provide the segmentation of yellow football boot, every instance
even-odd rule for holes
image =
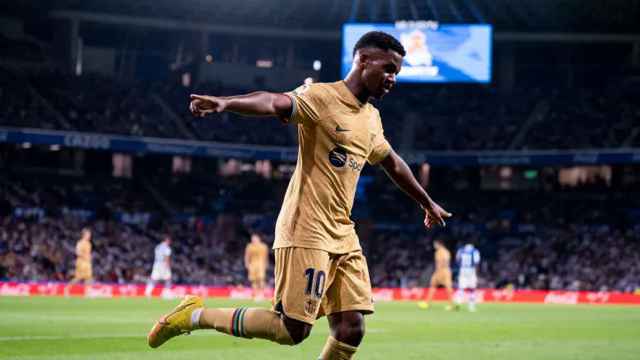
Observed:
[[[191,295],[187,295],[171,312],[161,317],[148,334],[148,343],[151,348],[157,348],[171,338],[177,336],[184,334],[188,334],[193,330],[191,322],[191,316],[194,310],[205,307],[201,297]]]

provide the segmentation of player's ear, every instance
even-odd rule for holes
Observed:
[[[364,49],[361,49],[356,52],[356,63],[361,67],[365,67],[369,60],[370,60],[370,56],[369,55]]]

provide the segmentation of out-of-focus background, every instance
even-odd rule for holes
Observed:
[[[173,283],[185,285],[233,288],[248,285],[242,257],[250,233],[257,232],[270,245],[278,211],[296,160],[297,130],[274,119],[245,118],[228,113],[195,119],[188,112],[189,94],[233,95],[257,90],[288,91],[305,82],[330,82],[340,79],[350,67],[352,45],[365,30],[380,29],[397,36],[409,50],[397,87],[375,106],[380,109],[387,139],[410,164],[422,185],[453,215],[446,228],[427,231],[421,226],[423,214],[378,168],[366,167],[361,174],[353,215],[375,288],[392,290],[377,295],[394,300],[422,298],[433,268],[433,239],[442,239],[451,252],[470,241],[483,253],[477,276],[486,301],[505,301],[526,293],[523,301],[575,303],[604,302],[640,303],[640,2],[616,0],[561,1],[555,0],[259,0],[127,0],[22,1],[0,2],[0,295],[57,294],[73,275],[76,243],[83,227],[92,228],[94,295],[125,293],[108,286],[145,284],[151,271],[155,247],[165,234],[171,235]],[[612,354],[585,351],[579,341],[604,341],[597,330],[574,343],[579,358],[611,358]],[[16,337],[37,335],[1,327],[0,339],[19,348]],[[615,357],[630,358],[639,351],[629,342]],[[436,358],[428,346],[414,358]],[[616,339],[639,334],[634,325]],[[19,314],[15,302],[0,307]],[[489,350],[477,356],[506,356]],[[639,316],[631,306],[625,316]],[[364,353],[363,358],[376,358],[376,352]]]

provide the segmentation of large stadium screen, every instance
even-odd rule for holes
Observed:
[[[342,68],[342,75],[345,76],[350,70],[353,58],[352,51],[355,44],[362,35],[370,31],[381,31],[391,34],[401,41],[407,52],[404,60],[402,69],[398,76],[398,82],[470,82],[487,83],[491,81],[491,60],[492,26],[484,24],[440,24],[429,21],[403,21],[394,23],[347,23],[343,25]]]

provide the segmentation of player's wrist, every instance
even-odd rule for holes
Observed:
[[[430,200],[425,203],[421,203],[420,205],[421,209],[427,212],[429,212],[433,210],[434,209],[434,205],[433,201]]]
[[[231,99],[227,97],[222,97],[218,98],[218,112],[223,112],[227,110],[229,106]]]

